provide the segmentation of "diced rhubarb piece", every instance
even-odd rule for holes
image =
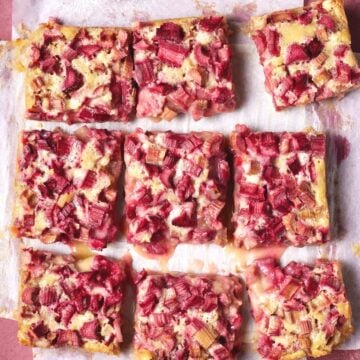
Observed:
[[[263,359],[282,359],[287,358],[298,359],[328,354],[351,335],[353,331],[351,320],[351,308],[346,296],[339,262],[333,261],[317,260],[313,266],[292,262],[283,268],[273,258],[258,259],[246,269],[245,278],[248,288],[252,311],[256,325],[258,342],[258,351]],[[337,283],[335,287],[327,286],[328,278],[333,283]],[[276,339],[282,339],[281,345]]]
[[[164,159],[166,154],[166,149],[164,148],[159,147],[155,146],[150,146],[148,149],[146,156],[146,158],[145,158],[147,163],[155,165],[162,165]]]
[[[40,339],[45,336],[49,333],[49,328],[45,325],[43,321],[38,321],[40,322],[34,323],[32,324],[28,333],[29,336],[35,339]]]
[[[92,320],[94,321],[86,322],[84,323],[80,330],[80,333],[83,338],[95,340],[99,340],[100,336],[100,324],[99,320]]]
[[[59,305],[59,309],[57,312],[60,316],[60,321],[66,326],[68,325],[76,311],[76,309],[74,305],[70,303],[64,304]]]
[[[84,188],[92,188],[95,184],[97,181],[97,175],[95,171],[91,170],[88,170],[82,182],[81,187]]]
[[[117,226],[114,219],[115,205],[117,197],[117,185],[121,169],[121,134],[117,131],[110,132],[106,130],[89,129],[84,127],[77,130],[76,134],[70,135],[58,130],[52,132],[43,130],[23,132],[22,137],[22,152],[18,160],[19,164],[17,195],[15,209],[13,229],[16,235],[21,237],[38,238],[45,243],[50,243],[58,241],[70,244],[74,241],[82,241],[97,249],[105,247],[107,243],[114,240],[117,230]]]
[[[183,28],[178,24],[171,22],[166,22],[160,25],[160,27],[156,29],[156,38],[158,39],[180,43],[183,39],[185,34]]]
[[[193,202],[188,202],[181,206],[182,207],[175,208],[176,210],[174,211],[179,211],[179,214],[172,219],[172,225],[180,227],[191,227],[195,225],[194,217],[195,213],[195,206]]]
[[[129,121],[133,115],[135,107],[136,91],[132,77],[133,65],[128,31],[120,28],[79,28],[63,26],[58,22],[50,19],[48,23],[40,25],[38,29],[29,34],[29,39],[23,41],[27,56],[23,66],[26,71],[26,101],[27,117],[34,120],[49,121],[61,121],[69,123],[82,122]]]
[[[22,302],[28,305],[36,305],[39,293],[39,288],[37,287],[28,287],[23,291],[22,296]]]
[[[188,354],[197,358],[206,359],[234,359],[239,351],[240,341],[239,337],[242,320],[240,313],[242,288],[239,279],[232,276],[193,276],[181,274],[150,274],[143,270],[136,279],[137,293],[135,316],[135,348],[136,354],[149,354],[156,359],[177,358],[182,358]]]
[[[336,25],[335,20],[330,15],[324,14],[325,15],[321,15],[319,20],[318,23],[324,26],[327,30],[334,31],[335,31]]]
[[[213,31],[217,28],[221,26],[222,26],[223,20],[223,18],[221,17],[210,16],[202,19],[199,21],[199,25],[200,29],[206,31],[211,32]]]
[[[252,38],[256,45],[260,58],[262,55],[265,51],[267,47],[267,42],[266,37],[264,33],[260,31],[258,31],[252,35]]]
[[[189,50],[182,46],[165,41],[161,41],[160,43],[159,41],[159,47],[158,56],[160,60],[168,64],[176,67],[180,67],[182,64]]]
[[[267,34],[267,48],[269,52],[272,56],[279,56],[280,52],[279,39],[279,34],[277,31],[273,30],[270,29]]]
[[[40,290],[39,297],[39,301],[41,305],[47,306],[53,304],[57,301],[57,293],[56,288],[52,286],[53,287],[45,287],[41,289]]]
[[[82,45],[77,48],[77,51],[89,58],[90,58],[95,55],[95,54],[101,50],[101,46],[99,45]]]
[[[59,63],[56,57],[54,56],[47,55],[44,59],[40,61],[40,66],[39,66],[42,72],[46,74],[56,74],[60,72],[60,68]]]
[[[201,18],[189,18],[140,23],[136,24],[134,30],[134,36],[135,80],[140,88],[137,107],[137,116],[157,119],[171,120],[179,113],[189,113],[196,120],[218,113],[235,110],[235,100],[230,63],[231,53],[227,37],[227,26],[224,18],[212,16]]]
[[[126,137],[124,150],[126,167],[125,185],[126,216],[128,225],[127,240],[141,247],[146,252],[158,252],[160,248],[169,250],[179,242],[199,243],[203,242],[214,242],[220,244],[226,242],[226,230],[221,214],[226,198],[227,185],[230,172],[224,149],[224,138],[220,134],[207,132],[184,134],[175,134],[171,132],[145,132],[140,129]]]
[[[67,346],[80,347],[88,351],[94,351],[114,354],[118,354],[122,339],[120,325],[121,321],[120,314],[126,277],[126,260],[117,263],[109,260],[100,255],[78,260],[71,255],[55,255],[47,252],[24,249],[21,252],[21,271],[18,338],[21,344],[46,348]]]
[[[145,61],[139,62],[135,64],[135,78],[138,84],[141,86],[145,85],[154,81],[155,80],[154,67],[154,66],[151,60],[147,59]]]
[[[320,54],[324,47],[324,45],[316,38],[312,40],[307,45],[307,49],[311,58],[315,58]]]
[[[196,60],[199,64],[200,65],[205,67],[209,66],[211,61],[210,54],[208,50],[199,44],[195,46],[194,51],[194,55]]]
[[[249,25],[249,34],[255,43],[264,72],[266,89],[272,96],[276,110],[281,110],[293,106],[303,105],[333,97],[338,97],[344,93],[360,86],[359,76],[360,70],[354,55],[343,55],[351,53],[351,40],[346,16],[342,2],[335,0],[323,1],[319,0],[310,2],[302,8],[279,11],[261,16],[253,17]]]
[[[234,238],[236,246],[250,248],[278,245],[288,245],[303,246],[309,244],[323,243],[329,239],[329,215],[327,201],[325,193],[319,198],[319,189],[326,188],[325,167],[325,136],[311,131],[307,133],[260,133],[253,132],[243,125],[238,125],[230,140],[235,159],[235,177],[233,222],[235,227]]]
[[[144,88],[139,91],[137,111],[138,116],[147,116],[155,118],[159,116],[163,111],[165,104],[166,98],[162,95],[148,88]]]
[[[305,50],[302,46],[297,44],[292,44],[294,45],[290,45],[287,49],[287,52],[285,60],[285,64],[287,65],[291,64],[295,62],[305,61],[309,59],[309,57]]]

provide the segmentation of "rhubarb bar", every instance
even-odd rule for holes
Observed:
[[[351,39],[342,0],[326,0],[312,2],[306,7],[276,12],[271,14],[252,18],[249,28],[250,33],[259,53],[260,61],[264,68],[266,89],[272,95],[275,108],[279,110],[292,106],[307,104],[319,100],[335,97],[340,97],[344,93],[360,85],[360,70],[355,57],[351,49]]]
[[[155,254],[165,254],[175,245],[180,242],[199,243],[205,243],[214,242],[220,244],[227,241],[227,232],[222,220],[222,212],[226,199],[227,184],[229,179],[229,169],[224,148],[224,136],[218,133],[202,132],[194,132],[187,134],[176,134],[170,131],[166,132],[145,132],[139,129],[134,133],[127,135],[125,140],[124,155],[126,165],[125,186],[125,192],[127,227],[127,238],[129,242],[138,245],[147,252]]]
[[[235,208],[233,216],[233,222],[235,227],[234,240],[236,245],[247,249],[272,245],[288,245],[301,246],[326,242],[329,238],[329,216],[326,193],[325,157],[326,143],[325,135],[318,134],[313,131],[293,133],[254,132],[243,125],[237,125],[236,130],[231,136],[231,146],[234,156],[235,177],[234,198]]]
[[[353,332],[351,321],[351,306],[346,296],[339,262],[333,261],[317,260],[314,266],[292,262],[282,269],[273,258],[259,259],[246,270],[246,282],[251,303],[253,316],[256,323],[258,339],[258,351],[264,359],[280,360],[289,360],[302,359],[308,356],[317,357],[329,354],[333,348],[345,341]]]
[[[82,348],[88,351],[118,354],[122,340],[120,311],[123,297],[123,288],[126,275],[124,263],[118,263],[111,261],[100,255],[76,261],[73,256],[55,255],[47,252],[24,249],[22,255],[20,295],[18,317],[19,326],[18,337],[20,344],[45,348],[70,346]]]
[[[135,79],[139,87],[139,94],[137,108],[137,116],[170,120],[179,113],[190,113],[195,120],[218,113],[235,110],[235,102],[230,63],[231,53],[227,37],[228,28],[224,17],[205,17],[203,18],[188,18],[156,21],[136,24],[134,28],[134,43]]]
[[[43,130],[26,131],[22,133],[16,185],[16,196],[13,227],[16,236],[21,237],[37,238],[45,243],[82,241],[94,249],[99,249],[106,247],[107,243],[113,241],[117,232],[117,225],[115,219],[115,206],[118,190],[118,181],[122,165],[121,150],[121,133],[117,131],[98,130],[82,127],[72,135],[67,134],[60,130],[52,132]]]
[[[52,121],[56,120],[70,123],[81,122],[128,121],[135,109],[135,90],[132,78],[133,62],[130,53],[130,34],[127,30],[119,28],[81,28],[64,26],[55,21],[51,21],[46,24],[41,24],[37,30],[32,33],[26,43],[25,59],[26,77],[26,101],[27,117],[34,120]]]
[[[168,274],[149,274],[143,270],[136,279],[137,293],[135,316],[135,335],[134,339],[135,353],[135,359],[141,360],[148,359],[235,359],[240,346],[239,338],[242,321],[240,310],[242,303],[241,297],[242,287],[238,278],[232,276]]]

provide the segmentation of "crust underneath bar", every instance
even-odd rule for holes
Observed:
[[[344,10],[342,1],[336,0],[314,1],[308,7],[292,9],[252,18],[250,25],[250,32],[259,53],[260,61],[264,68],[266,89],[272,94],[275,109],[280,110],[292,106],[307,104],[316,101],[343,95],[344,93],[360,86],[360,70],[355,57],[351,49],[351,40],[346,16]]]
[[[137,285],[137,301],[135,319],[135,341],[136,359],[155,359],[182,358],[217,359],[235,359],[240,346],[239,337],[242,320],[240,315],[241,297],[241,285],[238,279],[232,276],[169,274],[149,274],[143,270],[135,281]]]
[[[132,78],[133,65],[129,50],[131,42],[130,34],[127,30],[119,28],[99,28],[93,27],[83,28],[64,26],[55,21],[51,21],[46,24],[41,24],[38,29],[31,33],[28,39],[17,42],[19,55],[19,69],[26,71],[26,101],[27,117],[34,120],[51,121],[62,121],[70,123],[81,122],[128,121],[131,117],[135,108],[135,91]]]
[[[172,247],[179,243],[215,243],[222,244],[227,241],[227,235],[226,228],[222,219],[222,211],[225,204],[227,184],[229,177],[229,169],[224,148],[224,137],[218,133],[202,132],[186,134],[177,134],[170,132],[145,132],[139,129],[135,133],[127,135],[124,148],[124,154],[126,166],[125,186],[126,215],[128,226],[127,238],[129,242],[139,245],[148,253],[159,254],[167,253]]]
[[[351,321],[351,307],[346,297],[340,266],[337,261],[318,260],[313,266],[292,262],[288,264],[285,268],[281,268],[274,259],[268,258],[257,261],[246,270],[246,283],[249,289],[249,293],[254,318],[257,325],[258,343],[258,351],[263,358],[287,360],[301,359],[307,356],[319,357],[329,354],[336,347],[348,338],[353,332]]]
[[[134,26],[134,41],[135,79],[139,86],[139,94],[137,108],[137,114],[141,117],[149,117],[157,121],[162,119],[170,120],[180,113],[190,113],[195,120],[218,113],[234,110],[235,104],[230,63],[231,54],[227,38],[227,25],[223,17],[209,17],[207,18],[188,18],[139,23]]]
[[[234,238],[237,246],[248,248],[261,247],[273,245],[290,245],[301,246],[326,242],[329,238],[329,216],[326,192],[325,155],[325,136],[314,132],[290,133],[253,132],[244,125],[238,125],[235,132],[231,136],[231,147],[234,154],[235,178],[234,198],[235,208],[233,216],[233,222],[235,226]]]
[[[100,249],[106,247],[107,243],[114,240],[117,230],[117,226],[114,215],[118,181],[121,169],[121,146],[122,134],[117,131],[100,130],[81,127],[73,136],[58,130],[51,132],[43,130],[23,132],[21,140],[16,187],[16,199],[14,211],[13,229],[16,236],[23,237],[38,238],[45,243],[52,243],[57,241],[70,244],[74,241],[81,241],[95,249]]]
[[[19,325],[18,337],[20,344],[45,348],[56,347],[78,347],[91,352],[102,352],[110,354],[118,354],[122,340],[120,312],[123,295],[122,290],[125,278],[124,264],[112,262],[101,256],[95,256],[77,261],[72,255],[67,256],[55,255],[47,252],[24,249],[21,254],[21,275],[18,319]],[[111,284],[111,288],[105,284]]]

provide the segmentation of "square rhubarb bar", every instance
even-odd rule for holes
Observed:
[[[329,237],[329,216],[326,193],[325,157],[326,143],[325,135],[316,133],[312,131],[295,133],[283,132],[279,133],[265,132],[253,132],[244,125],[237,125],[236,130],[231,136],[231,146],[234,156],[235,177],[234,196],[235,209],[233,216],[233,222],[235,226],[234,239],[236,245],[247,249],[272,245],[288,245],[301,246],[326,242]]]
[[[339,262],[333,261],[317,260],[314,266],[292,262],[282,269],[273,258],[266,258],[257,261],[246,270],[246,282],[251,303],[253,316],[257,327],[258,343],[258,350],[263,359],[282,360],[289,360],[302,359],[308,356],[319,357],[330,353],[334,347],[340,344],[352,334],[353,330],[351,322],[351,306],[346,296]]]
[[[121,150],[121,133],[117,131],[110,132],[106,130],[93,129],[81,127],[72,136],[60,130],[52,132],[43,130],[26,131],[22,133],[18,163],[18,173],[15,186],[16,194],[13,228],[16,236],[22,237],[37,238],[45,243],[82,241],[94,249],[99,249],[106,247],[107,243],[113,241],[117,232],[117,223],[115,219],[115,206],[118,190],[118,181],[122,165]]]
[[[26,101],[27,117],[34,120],[76,122],[128,121],[135,108],[135,90],[132,78],[133,62],[130,53],[130,34],[127,30],[119,28],[83,28],[64,26],[55,21],[51,21],[46,24],[41,24],[37,30],[33,32],[25,42],[26,46],[25,54],[26,82]]]
[[[355,57],[351,49],[351,39],[342,0],[326,0],[312,2],[306,7],[276,12],[271,14],[252,18],[250,22],[250,34],[256,45],[265,75],[265,85],[268,92],[272,95],[275,108],[279,110],[292,106],[307,104],[315,101],[333,97],[340,97],[343,93],[360,85],[360,70]]]
[[[240,346],[239,338],[242,319],[240,314],[242,286],[239,279],[233,276],[169,274],[149,274],[143,270],[136,279],[137,293],[135,316],[135,335],[134,339],[135,353],[135,359],[139,360],[152,359],[209,359],[224,360],[235,359]]]
[[[230,63],[231,53],[227,37],[228,30],[225,18],[221,17],[206,17],[202,18],[188,18],[156,21],[136,24],[134,28],[134,43],[135,79],[139,87],[139,94],[137,108],[137,116],[170,120],[179,113],[190,113],[195,120],[218,113],[235,110],[235,102]]]
[[[45,348],[70,346],[82,348],[88,351],[118,354],[122,340],[120,311],[123,298],[123,288],[126,277],[125,264],[111,261],[100,255],[76,261],[73,256],[55,255],[47,252],[24,249],[21,254],[22,262],[21,269],[20,302],[18,314],[18,321],[19,325],[18,338],[21,344]]]
[[[135,132],[126,136],[124,151],[124,156],[126,165],[125,184],[125,192],[127,227],[127,238],[129,242],[138,245],[148,252],[156,254],[165,254],[175,245],[180,242],[199,243],[205,243],[214,242],[220,244],[227,241],[227,232],[222,219],[222,212],[226,199],[227,184],[229,179],[229,169],[224,148],[224,136],[218,133],[202,132],[194,132],[187,134],[176,134],[170,131],[166,132],[145,132],[139,129]]]

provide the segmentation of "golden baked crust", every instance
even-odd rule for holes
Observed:
[[[231,134],[230,139],[231,147],[234,154],[235,179],[234,198],[235,208],[233,216],[233,222],[235,226],[234,239],[237,246],[248,248],[288,244],[302,246],[309,244],[322,243],[329,240],[329,215],[326,192],[325,149],[325,135],[316,133],[312,130],[300,133],[289,133],[253,132],[244,125],[238,125],[235,132]]]
[[[155,354],[151,352],[146,349],[141,349],[141,348],[134,351],[134,359],[137,360],[152,360],[156,359],[156,358]]]
[[[132,79],[133,65],[129,50],[131,41],[130,32],[122,28],[105,28],[91,27],[83,28],[61,25],[53,19],[46,24],[42,24],[25,39],[16,41],[15,44],[18,49],[17,69],[26,71],[26,101],[27,117],[34,120],[65,121],[69,123],[80,122],[100,122],[113,120],[127,121],[131,118],[135,105],[135,90]]]
[[[137,114],[141,117],[150,117],[155,121],[170,120],[180,113],[190,113],[195,120],[221,112],[234,110],[235,105],[230,63],[230,51],[227,38],[228,28],[224,17],[209,17],[207,18],[190,18],[170,19],[147,22],[141,22],[134,24],[134,43],[135,79],[139,86],[139,97],[137,107]]]
[[[91,352],[101,352],[111,354],[118,354],[122,340],[120,325],[120,309],[123,296],[122,290],[125,278],[124,264],[118,264],[100,256],[95,256],[77,261],[73,256],[55,255],[46,252],[23,249],[21,255],[20,294],[18,316],[18,340],[23,345],[47,348],[68,346],[79,347]],[[105,284],[111,284],[111,288]]]
[[[113,241],[117,231],[117,224],[114,219],[115,204],[117,195],[117,189],[121,168],[121,146],[122,136],[119,131],[111,131],[81,127],[72,136],[60,130],[56,130],[52,132],[43,130],[26,131],[21,134],[17,167],[17,176],[15,186],[16,196],[14,210],[13,231],[16,236],[23,237],[38,238],[45,243],[83,241],[93,248],[100,249],[106,246],[108,242]]]
[[[258,351],[265,358],[288,360],[300,359],[308,356],[317,357],[329,354],[333,349],[347,339],[353,332],[351,321],[351,306],[346,297],[339,261],[317,260],[314,266],[310,266],[293,262],[282,268],[271,258],[258,260],[246,270],[246,281],[251,302],[253,315],[257,325],[258,343]]]
[[[129,242],[141,246],[146,252],[160,255],[169,252],[172,247],[179,243],[212,243],[223,244],[227,242],[227,232],[222,216],[222,212],[225,205],[227,184],[230,174],[224,147],[224,136],[218,133],[204,132],[194,132],[187,134],[177,134],[170,132],[145,132],[140,129],[135,132],[126,136],[124,148],[124,158],[126,166],[125,183],[126,212],[128,227],[127,238]]]
[[[142,360],[183,358],[212,359],[216,358],[235,359],[240,347],[240,329],[242,321],[240,313],[242,287],[239,279],[233,276],[205,275],[199,275],[175,273],[168,274],[150,273],[142,271],[135,280],[137,288],[137,295],[135,315],[135,334],[134,338],[135,354],[135,359]]]
[[[337,96],[360,86],[360,71],[355,57],[351,49],[351,40],[342,0],[324,0],[313,2],[303,8],[299,8],[276,12],[262,16],[252,18],[248,26],[248,30],[256,45],[259,53],[260,61],[264,68],[266,89],[272,94],[275,107],[280,110],[290,106],[307,104],[311,102]]]

